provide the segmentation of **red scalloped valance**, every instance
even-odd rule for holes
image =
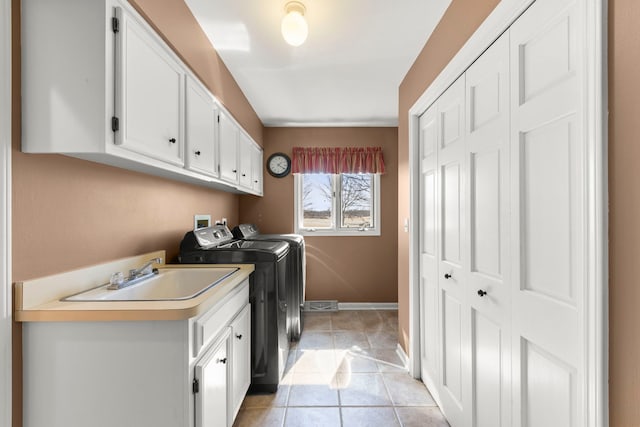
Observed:
[[[382,147],[293,147],[292,160],[292,171],[294,174],[307,173],[322,173],[333,174],[346,173],[353,174],[362,173],[385,174],[385,168],[383,156]]]

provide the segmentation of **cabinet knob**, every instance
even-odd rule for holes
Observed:
[[[242,177],[246,177],[246,174],[242,174]]]
[[[176,139],[174,138],[170,138],[169,141],[170,142],[173,144],[177,143],[176,142]]]
[[[199,150],[197,151],[195,151],[195,155],[199,156],[201,153]]]
[[[453,278],[452,277],[452,275],[448,273],[446,273],[445,275],[444,273],[444,278],[447,279]]]
[[[241,340],[243,335],[241,334],[237,334],[235,335],[238,340]]]
[[[258,183],[259,181],[258,180],[254,180],[254,183]]]
[[[486,294],[487,296],[487,292],[481,289],[477,291],[477,294],[481,297],[485,296]]]
[[[237,170],[235,169],[232,170],[233,173],[237,173]]]
[[[217,359],[217,363],[219,363],[226,364],[227,360],[226,356],[225,358],[219,359]]]

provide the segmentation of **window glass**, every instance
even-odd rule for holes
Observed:
[[[294,178],[295,188],[295,232],[306,235],[380,235],[380,218],[379,214],[380,202],[379,175],[373,174],[296,174]]]
[[[341,196],[340,200],[341,226],[347,228],[371,228],[373,225],[373,219],[372,192],[373,188],[372,183],[372,176],[369,174],[341,174]]]
[[[302,177],[302,200],[303,212],[302,227],[311,229],[318,228],[332,228],[334,223],[332,174],[304,174]]]

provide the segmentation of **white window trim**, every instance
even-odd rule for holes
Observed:
[[[11,110],[12,106],[11,99],[11,0],[0,0],[0,77],[0,122],[0,170],[2,174],[0,181],[0,375],[3,379],[0,383],[0,425],[7,426],[11,425],[12,419],[12,309],[11,286],[11,157],[12,121]]]
[[[374,191],[374,227],[361,231],[350,229],[319,229],[313,230],[301,227],[301,215],[300,208],[302,196],[301,174],[294,174],[294,227],[295,233],[307,236],[357,236],[361,237],[368,236],[380,236],[381,232],[380,181],[380,174],[372,174]],[[337,212],[339,200],[339,196],[333,197],[333,211]],[[335,195],[341,192],[334,188]]]

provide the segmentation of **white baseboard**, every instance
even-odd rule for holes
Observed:
[[[396,351],[397,354],[400,358],[404,367],[408,370],[409,364],[409,358],[408,356],[400,344],[397,344]]]
[[[338,310],[398,310],[398,303],[338,303]]]

